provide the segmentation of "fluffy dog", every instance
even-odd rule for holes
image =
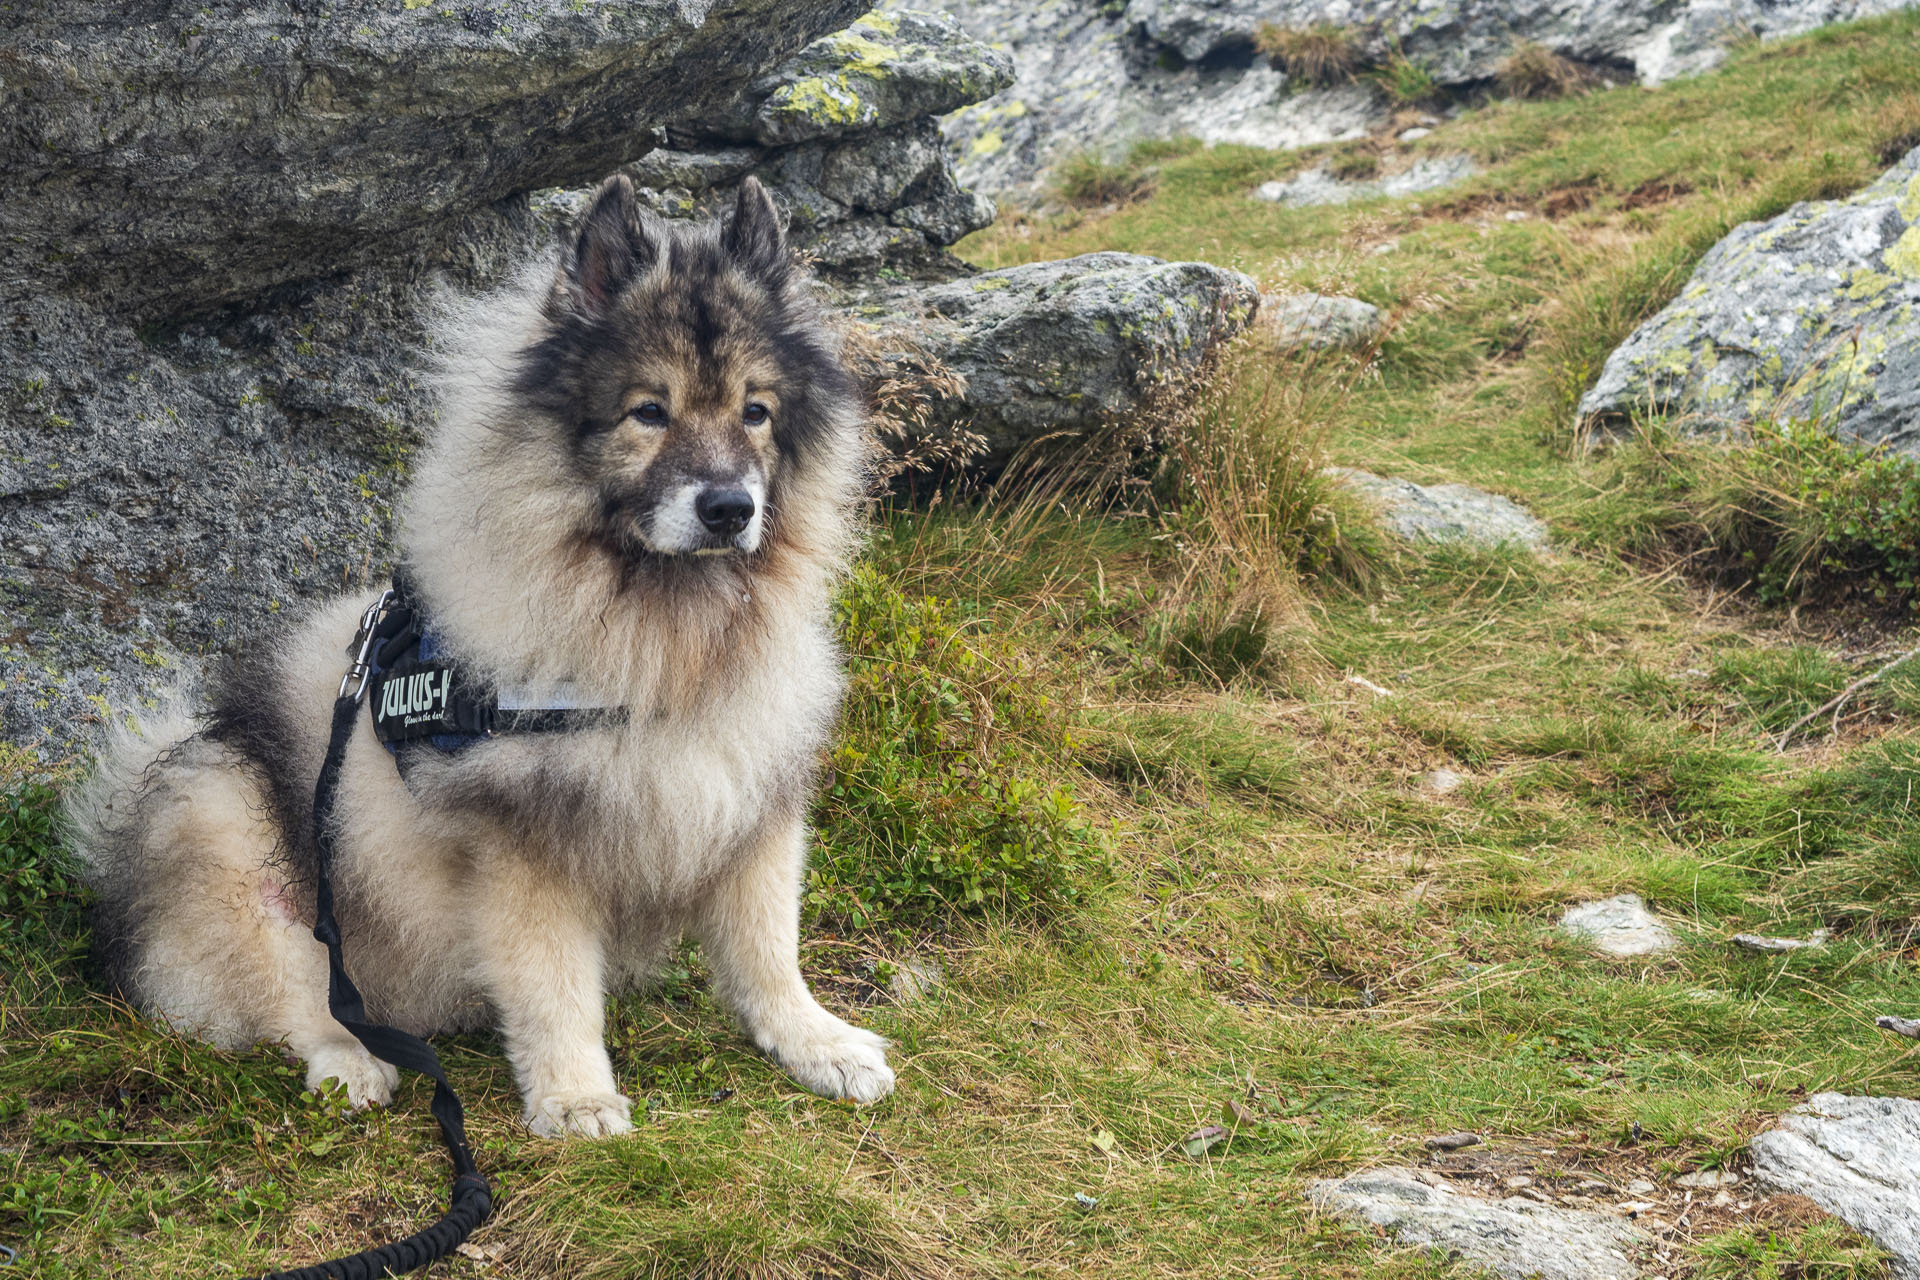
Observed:
[[[638,208],[630,183],[607,181],[553,266],[538,263],[495,294],[448,302],[433,329],[441,412],[402,508],[401,562],[462,677],[627,711],[560,733],[497,734],[451,754],[421,742],[401,747],[406,775],[363,723],[351,742],[334,811],[338,911],[348,960],[373,1018],[419,1034],[498,1024],[534,1132],[602,1136],[631,1127],[603,1042],[605,994],[636,982],[686,932],[700,940],[718,995],[753,1040],[807,1089],[868,1102],[893,1088],[882,1039],[832,1016],[812,998],[797,968],[798,907],[815,764],[833,725],[843,684],[826,609],[847,553],[864,458],[859,390],[786,245],[771,201],[750,179],[725,225],[669,226]],[[99,889],[97,932],[113,978],[140,1007],[223,1047],[280,1041],[306,1062],[308,1085],[337,1080],[355,1106],[388,1102],[397,1077],[329,1017],[325,952],[312,936],[311,803],[346,645],[368,598],[341,597],[246,655],[211,691],[210,705],[119,736],[67,809],[72,839]]]

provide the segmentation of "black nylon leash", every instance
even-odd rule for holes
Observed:
[[[335,918],[331,871],[335,851],[331,818],[345,757],[367,689],[367,659],[377,622],[394,594],[388,591],[363,616],[354,658],[335,702],[328,748],[315,788],[313,834],[315,843],[316,921],[312,935],[329,949],[329,1011],[374,1057],[432,1079],[436,1084],[430,1108],[442,1131],[454,1169],[449,1209],[434,1225],[398,1241],[346,1257],[267,1275],[260,1280],[367,1280],[409,1272],[451,1254],[492,1211],[491,1186],[478,1169],[465,1135],[463,1109],[432,1047],[419,1038],[390,1027],[367,1023],[363,998],[345,969],[340,931]]]

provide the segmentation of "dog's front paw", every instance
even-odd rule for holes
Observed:
[[[874,1033],[829,1017],[813,1034],[795,1043],[779,1045],[774,1051],[776,1058],[798,1084],[822,1096],[864,1104],[879,1100],[893,1091],[895,1076],[885,1059],[886,1040]]]
[[[356,1041],[343,1044],[326,1046],[314,1052],[308,1060],[306,1087],[313,1092],[324,1093],[332,1086],[344,1088],[350,1105],[356,1110],[390,1104],[399,1079],[397,1069],[390,1064],[375,1058]]]
[[[633,1126],[630,1119],[631,1101],[623,1095],[604,1093],[552,1094],[529,1103],[526,1122],[535,1134],[545,1137],[608,1137],[630,1132]]]

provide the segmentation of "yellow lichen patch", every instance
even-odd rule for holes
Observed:
[[[1920,226],[1910,226],[1896,242],[1884,252],[1884,262],[1889,271],[1900,278],[1909,280],[1920,279]]]
[[[1920,173],[1916,173],[1909,181],[1906,189],[1898,205],[1898,211],[1905,220],[1910,223],[1920,222]]]
[[[1004,138],[998,130],[992,130],[984,133],[974,140],[970,149],[973,156],[985,156],[994,154],[1004,146]]]
[[[850,74],[863,74],[878,78],[885,74],[886,66],[899,55],[897,50],[880,42],[858,34],[854,28],[826,38],[822,44],[844,63],[840,78]]]
[[[1848,299],[1856,301],[1866,301],[1878,297],[1895,283],[1895,277],[1886,273],[1867,270],[1851,273],[1845,295]]]
[[[825,123],[848,125],[859,123],[862,118],[862,104],[859,96],[849,84],[846,75],[805,77],[781,88],[768,103],[768,113],[778,116],[796,116]]]

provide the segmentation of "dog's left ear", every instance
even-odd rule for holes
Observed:
[[[722,235],[722,245],[726,252],[747,271],[770,285],[777,286],[785,282],[793,264],[775,204],[757,178],[750,176],[740,185],[734,211]]]

